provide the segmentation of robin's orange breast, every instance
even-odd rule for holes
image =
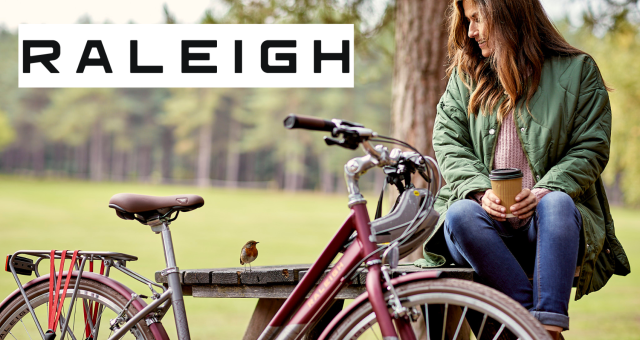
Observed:
[[[258,255],[258,251],[256,246],[249,248],[245,248],[245,252],[246,256],[251,257],[257,257]]]

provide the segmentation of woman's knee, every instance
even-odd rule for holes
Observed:
[[[572,198],[567,194],[563,192],[559,191],[552,191],[543,197],[538,204],[538,209],[555,209],[560,211],[568,209],[575,209],[575,204]]]
[[[563,192],[557,191],[553,191],[544,196],[540,201],[536,209],[538,214],[551,215],[566,215],[570,213],[578,213],[576,206],[573,200],[570,196]]]
[[[581,216],[572,198],[564,192],[554,191],[544,196],[539,203],[536,212],[538,220],[543,227],[560,232],[566,231],[566,225],[573,224],[577,226],[578,230],[581,228]]]
[[[452,205],[451,205],[447,211],[445,221],[445,225],[449,232],[455,233],[468,231],[472,226],[477,225],[480,220],[484,218],[486,214],[481,206],[476,201],[465,199],[456,202]]]

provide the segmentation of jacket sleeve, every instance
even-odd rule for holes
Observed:
[[[475,154],[470,133],[466,102],[463,98],[467,96],[466,88],[459,78],[455,70],[450,77],[446,90],[438,104],[433,133],[433,145],[436,157],[444,178],[454,199],[464,199],[471,193],[477,191],[483,192],[491,187],[488,170],[479,157]]]
[[[564,192],[574,199],[582,195],[599,178],[609,159],[611,132],[611,111],[608,93],[603,83],[599,70],[592,59],[588,58],[583,61],[580,88],[572,120],[573,126],[566,153],[544,176],[534,187],[546,188],[551,190]]]

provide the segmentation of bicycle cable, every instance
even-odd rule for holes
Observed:
[[[422,159],[425,167],[429,172],[429,179],[433,179],[433,173],[431,167],[428,166],[429,163],[433,163],[437,170],[438,177],[437,182],[438,191],[434,194],[430,187],[435,184],[430,180],[424,179],[427,182],[428,190],[433,195],[427,195],[428,197],[422,203],[417,213],[409,224],[409,227],[397,238],[399,239],[405,237],[402,240],[393,242],[379,248],[365,256],[345,277],[348,277],[351,282],[355,277],[360,275],[366,268],[361,268],[359,272],[354,274],[362,264],[372,256],[382,251],[387,249],[392,245],[399,247],[408,241],[416,230],[424,221],[431,212],[435,199],[439,193],[441,182],[441,178],[437,164],[429,160],[430,157],[426,157],[413,146],[403,141],[387,136],[378,135],[377,138],[370,139],[370,141],[375,142],[394,144],[406,147],[418,154]],[[428,212],[424,213],[428,204],[430,207]]]

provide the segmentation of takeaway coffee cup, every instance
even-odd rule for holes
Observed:
[[[510,211],[511,206],[516,203],[515,196],[522,191],[522,179],[523,175],[521,170],[516,168],[507,168],[505,169],[498,169],[491,171],[490,177],[493,192],[501,201],[501,205],[506,208],[506,217],[510,218],[515,216]]]

